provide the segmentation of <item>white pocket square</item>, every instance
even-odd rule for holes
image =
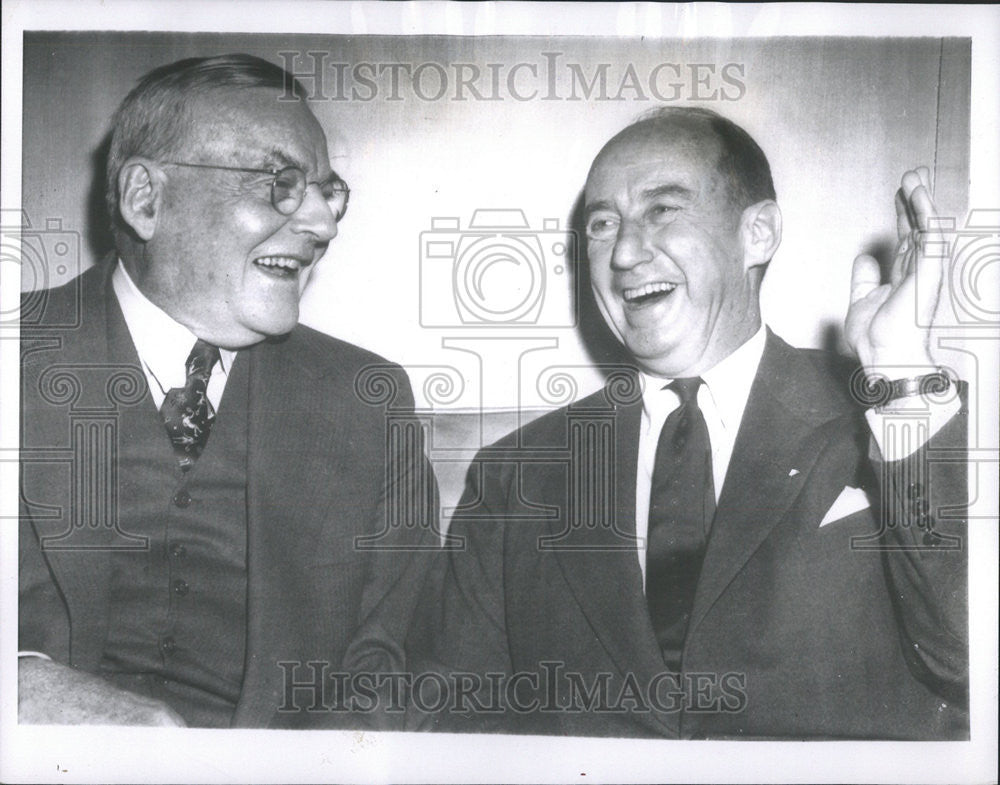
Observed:
[[[820,523],[820,528],[852,514],[871,507],[868,498],[863,489],[846,486],[839,495],[827,512]]]

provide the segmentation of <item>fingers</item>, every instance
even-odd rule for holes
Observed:
[[[915,254],[914,249],[915,242],[914,233],[908,232],[900,241],[898,246],[889,271],[889,282],[892,286],[896,286],[909,272],[912,268],[914,258]]]
[[[927,167],[919,167],[915,170],[907,171],[903,176],[901,182],[901,192],[907,206],[910,219],[910,230],[926,231],[931,227],[932,219],[937,217],[937,211],[931,195],[930,174]]]
[[[862,254],[855,258],[852,270],[850,303],[852,304],[864,298],[881,285],[881,275],[878,263],[871,255]]]
[[[897,236],[900,241],[904,240],[911,233],[913,226],[913,219],[910,212],[907,197],[905,196],[902,187],[895,193],[895,202],[897,225]]]
[[[902,196],[912,223],[910,237],[905,237],[900,233],[901,246],[897,256],[897,262],[906,259],[899,272],[907,279],[913,278],[913,284],[905,288],[912,289],[917,313],[922,320],[930,320],[934,314],[944,281],[944,255],[940,250],[941,239],[937,209],[932,198],[932,187],[929,168],[922,166],[904,173],[897,197]],[[897,202],[897,230],[901,229],[898,219],[899,207]],[[898,273],[894,270],[894,280]]]
[[[933,189],[930,178],[930,171],[928,167],[924,166],[919,166],[914,170],[920,179],[922,185],[926,188],[929,193],[933,194]]]

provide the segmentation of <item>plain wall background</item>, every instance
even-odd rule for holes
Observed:
[[[310,104],[327,133],[333,164],[353,188],[349,216],[314,274],[303,303],[303,322],[374,350],[409,369],[418,401],[438,407],[505,409],[562,403],[597,388],[600,376],[578,330],[568,326],[576,312],[569,271],[549,251],[567,229],[592,158],[608,138],[644,111],[666,104],[706,105],[744,125],[770,158],[783,215],[784,240],[764,280],[764,320],[795,346],[838,345],[855,254],[894,242],[893,194],[904,169],[923,163],[932,167],[941,212],[961,220],[966,212],[969,144],[969,41],[957,39],[818,38],[683,40],[566,37],[302,36],[303,35],[76,33],[27,33],[24,44],[23,208],[35,229],[58,224],[62,230],[82,235],[79,267],[86,267],[108,246],[94,186],[96,153],[109,130],[110,114],[138,78],[153,67],[184,57],[243,51],[281,63],[279,52],[300,51],[297,70],[311,72],[307,52],[327,52],[323,94]],[[422,242],[436,238],[469,244],[467,227],[475,209],[518,208],[537,231],[548,270],[538,324],[482,328],[454,323],[451,326],[426,326],[450,299],[447,289],[454,263],[443,257],[427,261]],[[417,92],[404,73],[393,101],[389,75],[372,76],[378,87],[373,100],[332,100],[339,92],[332,63],[346,63],[348,92],[354,86],[367,98],[373,90],[350,76],[357,64],[409,64],[413,69],[427,62]],[[490,93],[492,68],[499,74],[501,100],[476,100],[470,89],[456,101],[456,63],[470,64],[480,69],[479,92]],[[608,99],[617,94],[631,64],[647,101],[633,88],[620,91],[622,100],[602,100],[596,87],[587,100],[570,63],[589,80],[606,64]],[[58,284],[75,271],[49,260],[46,276],[26,269],[24,288]],[[526,269],[495,267],[483,280],[498,293]],[[660,72],[659,89],[676,101],[658,101],[648,90],[648,76],[662,62],[681,67]],[[434,218],[458,218],[460,229],[429,234]],[[421,100],[438,92],[438,76],[443,68],[450,84],[440,100]],[[435,286],[420,318],[422,260],[425,285]],[[516,100],[505,81],[519,62],[514,88],[532,99]],[[693,63],[708,83],[694,84]],[[565,371],[575,382],[560,386]]]

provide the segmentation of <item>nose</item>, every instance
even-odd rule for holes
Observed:
[[[336,237],[338,232],[338,220],[322,193],[319,186],[314,183],[307,185],[301,205],[292,215],[292,227],[295,231],[309,233],[315,237],[318,244],[326,244]]]
[[[622,221],[612,252],[611,264],[614,269],[626,270],[644,262],[651,261],[653,256],[646,242],[645,233],[642,227],[631,221]]]

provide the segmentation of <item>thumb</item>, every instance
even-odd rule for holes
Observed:
[[[867,296],[881,285],[881,271],[878,263],[871,255],[863,254],[856,257],[852,268],[850,301],[851,305]]]

